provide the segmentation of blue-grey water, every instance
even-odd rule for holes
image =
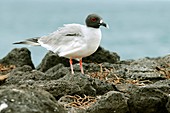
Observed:
[[[101,1],[97,0],[83,0],[85,1],[77,0],[1,0],[0,3],[0,58],[2,58],[10,51],[14,48],[28,47],[32,54],[33,61],[37,66],[41,60],[47,52],[47,50],[43,48],[39,47],[32,47],[21,45],[12,45],[13,42],[23,40],[28,38],[40,36],[47,35],[55,30],[64,24],[71,23],[77,23],[84,24],[84,20],[89,13],[96,13],[102,16],[109,25],[110,29],[101,28],[103,35],[101,46],[111,51],[117,52],[120,55],[121,59],[135,59],[143,57],[156,57],[165,55],[170,53],[170,1],[168,0],[128,0],[105,0]]]

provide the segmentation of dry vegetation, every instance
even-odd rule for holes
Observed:
[[[14,65],[9,65],[7,66],[0,64],[0,72],[8,72],[15,68],[17,67]],[[0,81],[3,81],[7,79],[8,75],[9,74],[4,74],[6,75],[0,75]]]

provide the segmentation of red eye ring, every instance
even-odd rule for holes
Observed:
[[[93,22],[96,22],[98,20],[95,18],[91,18],[92,23]]]

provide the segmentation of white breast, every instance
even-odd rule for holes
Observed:
[[[86,56],[88,56],[92,54],[96,51],[100,44],[101,38],[101,30],[100,29],[92,28],[88,28],[87,30],[86,28],[86,32],[85,37],[87,41],[87,51]]]
[[[82,46],[79,48],[77,48],[77,50],[70,52],[68,52],[65,54],[66,53],[62,54],[62,53],[58,55],[69,58],[73,58],[78,59],[85,57],[86,57],[92,54],[96,51],[100,44],[101,38],[101,31],[100,29],[92,28],[90,28],[85,26],[83,27],[82,28],[83,36],[84,36],[82,40],[83,40]],[[79,41],[81,40],[80,38]]]

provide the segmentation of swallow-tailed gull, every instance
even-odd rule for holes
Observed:
[[[79,61],[80,65],[81,73],[84,74],[82,63],[82,58],[85,57],[86,57],[92,54],[96,51],[99,46],[101,39],[102,35],[101,34],[100,26],[108,27],[106,23],[104,23],[103,19],[99,16],[96,14],[89,14],[86,19],[85,21],[86,25],[76,24],[66,24],[62,27],[61,27],[56,31],[52,33],[47,36],[38,37],[34,38],[28,39],[24,41],[13,43],[16,44],[24,44],[35,45],[39,45],[57,54],[61,57],[65,57],[70,59],[70,63],[71,73],[74,74],[72,62],[72,59],[75,59]]]

